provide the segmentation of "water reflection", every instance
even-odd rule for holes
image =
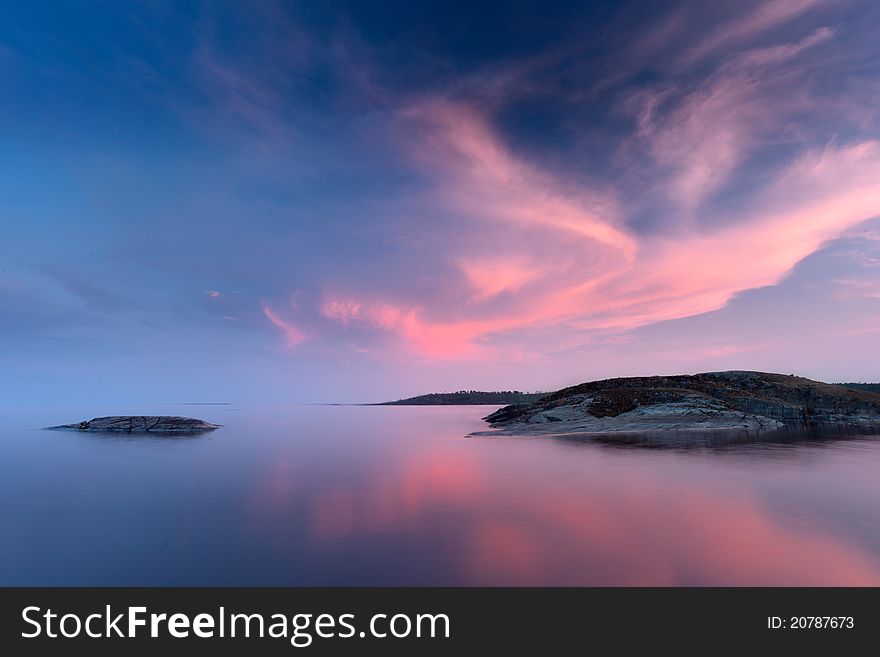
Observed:
[[[557,438],[467,437],[480,427],[480,408],[287,407],[206,407],[204,418],[227,426],[199,440],[104,439],[82,434],[49,439],[20,427],[0,437],[0,512],[6,531],[0,545],[0,584],[365,584],[808,585],[880,585],[880,485],[875,475],[880,464],[880,441],[868,437],[706,446],[695,449],[646,449]]]
[[[550,434],[545,437],[567,442],[656,449],[681,449],[690,450],[703,448],[726,449],[758,448],[765,449],[777,446],[836,446],[842,441],[872,440],[876,438],[876,429],[827,424],[798,428],[792,427],[761,431],[748,430],[680,431],[669,430],[653,433],[641,432],[637,433],[611,432],[603,434]]]

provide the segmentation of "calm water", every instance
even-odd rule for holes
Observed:
[[[644,449],[542,438],[468,437],[491,407],[171,406],[145,409],[95,409],[95,414],[148,413],[188,414],[226,425],[212,434],[191,438],[111,437],[34,429],[86,417],[82,410],[4,417],[0,438],[0,585],[343,585],[546,584],[622,585],[803,584],[880,585],[880,437],[710,449]]]

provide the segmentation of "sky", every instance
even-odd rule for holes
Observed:
[[[548,390],[596,378],[738,369],[776,371],[829,381],[880,381],[880,5],[871,1],[815,0],[640,2],[7,2],[0,21],[0,404],[218,401],[263,403],[380,401],[433,391],[468,389]]]

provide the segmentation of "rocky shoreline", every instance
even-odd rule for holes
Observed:
[[[171,435],[188,435],[202,433],[215,430],[221,426],[198,419],[176,416],[106,416],[71,424],[46,427],[47,430],[63,430],[98,433],[156,434]]]
[[[509,405],[483,418],[495,429],[481,434],[530,435],[555,435],[572,434],[595,435],[670,432],[681,434],[692,432],[730,432],[749,433],[808,428],[824,425],[857,430],[880,428],[880,394],[823,383],[796,376],[758,372],[730,371],[677,376],[619,378],[585,383],[555,392],[534,403]]]

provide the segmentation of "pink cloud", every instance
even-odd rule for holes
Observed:
[[[647,147],[656,162],[668,169],[668,174],[659,181],[685,220],[691,221],[704,201],[721,188],[764,136],[778,130],[798,111],[815,104],[808,96],[805,85],[791,83],[806,71],[789,61],[803,52],[830,39],[834,32],[827,28],[820,28],[800,41],[744,51],[726,60],[706,83],[673,102],[679,90],[668,86],[636,92],[628,101],[628,106],[635,116],[637,124],[636,143],[639,148]],[[785,70],[773,71],[772,66],[787,61]],[[662,106],[668,106],[665,114],[659,111]]]
[[[360,325],[392,330],[404,325],[412,320],[414,313],[412,309],[401,308],[389,303],[367,303],[351,299],[331,298],[325,301],[321,308],[322,315],[343,325]]]
[[[880,299],[880,280],[867,280],[856,278],[846,278],[844,279],[836,279],[835,283],[842,288],[839,296],[855,298],[873,298]]]
[[[602,292],[618,300],[613,319],[618,327],[630,328],[653,322],[701,313],[719,308],[739,291],[775,284],[799,261],[851,227],[876,216],[880,203],[880,142],[868,141],[844,147],[829,147],[823,151],[804,155],[783,172],[775,184],[756,198],[739,221],[707,233],[645,241],[638,266],[618,278]]]
[[[820,5],[825,4],[825,0],[773,0],[766,2],[759,2],[755,9],[732,21],[718,27],[686,52],[682,60],[685,64],[691,64],[715,53],[734,49],[741,44],[798,17]]]
[[[459,266],[474,289],[474,299],[479,302],[495,296],[504,292],[515,292],[531,281],[541,277],[544,271],[538,265],[511,258],[490,259],[481,260],[472,259],[461,262]]]
[[[262,306],[264,315],[282,332],[285,341],[288,346],[292,347],[304,342],[306,338],[304,333],[296,326],[282,318],[265,303]]]
[[[785,61],[812,47],[831,39],[834,35],[834,30],[827,27],[822,27],[817,29],[812,33],[798,42],[784,44],[763,48],[756,48],[745,52],[741,55],[734,59],[734,65],[741,67],[765,66]]]
[[[518,332],[552,330],[583,343],[596,332],[622,331],[719,309],[739,292],[778,283],[799,261],[848,230],[877,215],[880,202],[880,141],[858,140],[800,153],[778,167],[737,208],[715,209],[711,223],[700,216],[709,200],[726,186],[742,164],[765,144],[770,133],[787,128],[799,111],[816,107],[803,84],[810,66],[796,58],[834,36],[832,30],[822,27],[794,41],[766,47],[736,50],[754,36],[801,15],[819,3],[810,0],[769,3],[720,30],[691,53],[733,51],[699,87],[684,90],[672,85],[641,92],[628,100],[638,128],[632,143],[641,149],[637,184],[661,191],[678,221],[661,232],[642,233],[630,227],[626,197],[642,193],[623,175],[617,188],[583,179],[563,181],[511,149],[493,127],[492,118],[484,106],[447,97],[423,97],[398,114],[395,126],[405,158],[428,180],[427,190],[412,203],[460,220],[474,235],[454,234],[446,223],[426,221],[418,227],[419,239],[437,245],[432,254],[448,269],[415,295],[339,282],[324,287],[319,317],[349,331],[375,331],[397,336],[404,350],[428,358],[535,358],[536,351],[516,343]],[[263,309],[291,345],[303,341],[302,331]],[[741,346],[707,346],[701,355],[712,359],[733,355]],[[574,346],[571,338],[557,341],[559,349]],[[392,204],[389,214],[405,214]]]
[[[331,298],[324,303],[321,309],[323,316],[344,326],[353,326],[378,329],[400,335],[419,353],[436,358],[457,357],[474,353],[475,347],[470,342],[492,326],[482,322],[469,322],[438,324],[433,324],[423,319],[424,308],[416,306],[412,307],[398,306],[388,302],[376,301],[362,301],[353,299]]]
[[[442,99],[437,99],[414,106],[405,115],[421,128],[420,137],[410,144],[412,157],[430,170],[438,181],[438,201],[451,201],[459,209],[485,220],[529,228],[546,228],[562,231],[580,239],[588,240],[613,252],[615,258],[627,259],[633,255],[637,243],[620,227],[613,197],[605,192],[569,189],[529,164],[515,157],[494,134],[487,119],[472,107]]]
[[[776,182],[748,210],[744,220],[706,235],[695,235],[684,240],[666,240],[655,245],[647,263],[657,265],[667,279],[678,279],[689,283],[683,287],[688,295],[717,293],[723,301],[736,291],[774,284],[800,260],[849,228],[876,216],[880,205],[880,141],[866,141],[842,147],[830,147],[822,151],[805,154],[784,171]],[[743,267],[744,256],[749,264]],[[709,301],[709,307],[718,305]]]
[[[492,355],[491,336],[529,327],[568,325],[583,330],[623,330],[718,309],[739,291],[778,283],[796,263],[838,235],[876,215],[880,202],[880,142],[868,141],[803,153],[742,208],[714,227],[667,236],[639,236],[626,229],[609,194],[566,193],[560,183],[514,156],[489,129],[486,121],[473,110],[443,103],[423,107],[416,115],[425,132],[414,148],[417,161],[430,164],[437,186],[430,200],[487,227],[505,227],[485,257],[449,253],[450,264],[461,272],[465,285],[455,292],[461,300],[459,305],[399,302],[379,293],[374,295],[333,293],[321,308],[323,316],[341,325],[386,330],[402,336],[411,349],[428,357]],[[562,243],[581,256],[538,263],[536,253]],[[523,254],[522,239],[510,239],[527,235],[533,255]],[[505,303],[494,302],[503,290]]]
[[[840,336],[851,337],[880,334],[880,316],[873,319],[873,325],[867,325],[855,328],[849,328],[837,331],[836,335]]]

